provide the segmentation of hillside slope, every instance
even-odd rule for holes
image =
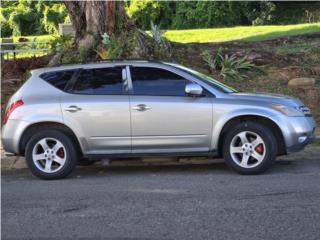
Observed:
[[[298,36],[278,38],[277,39],[255,42],[235,41],[220,43],[200,43],[174,44],[174,55],[177,62],[207,74],[240,91],[251,92],[270,92],[290,95],[298,98],[304,101],[306,105],[310,107],[319,125],[320,123],[320,110],[319,106],[320,102],[320,33],[316,34],[309,34]],[[223,49],[224,53],[229,55],[234,54],[240,58],[245,56],[253,63],[258,66],[259,70],[255,69],[243,72],[248,77],[242,80],[224,80],[217,74],[212,73],[204,61],[201,55],[204,51],[209,51],[213,56],[219,48]],[[310,78],[315,79],[315,84],[296,86],[288,86],[288,82],[295,78]]]

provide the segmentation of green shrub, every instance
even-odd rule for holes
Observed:
[[[230,56],[228,55],[223,55],[225,56],[221,56],[221,70],[220,75],[221,75],[223,79],[232,80],[241,80],[247,76],[241,72],[245,70],[249,70],[256,66],[255,65],[249,62],[246,57],[245,57],[238,59],[235,54]]]
[[[109,36],[106,32],[101,37],[101,41],[100,43],[94,51],[96,52],[100,59],[104,60],[109,59],[115,59],[126,58],[130,57],[131,54],[134,48],[135,40],[136,36],[131,34],[132,33],[124,32],[120,32],[117,36],[113,35]]]
[[[111,59],[127,58],[130,57],[133,50],[135,46],[135,37],[137,36],[130,34],[132,33],[125,32],[121,32],[119,35],[115,36],[116,35],[111,35],[110,37],[110,41],[107,48],[108,52],[108,58]]]
[[[212,55],[207,51],[202,52],[202,57],[205,62],[209,67],[211,72],[214,72],[218,71],[220,77],[224,80],[235,80],[233,81],[243,80],[246,76],[243,72],[247,70],[249,70],[256,67],[254,64],[247,60],[247,57],[238,58],[235,54],[230,55],[226,54],[223,53],[223,49],[219,48],[215,54],[216,55]]]
[[[216,70],[220,70],[221,69],[222,55],[222,48],[220,47],[215,55],[215,57],[212,56],[208,50],[206,50],[201,54],[202,58],[209,67],[210,71],[213,72]]]
[[[61,35],[56,37],[52,40],[49,43],[49,44],[51,47],[51,51],[52,53],[56,53],[58,52],[62,53],[72,48],[73,41],[73,37],[70,35]]]

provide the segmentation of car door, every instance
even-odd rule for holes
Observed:
[[[201,97],[192,97],[185,94],[185,85],[190,82],[181,76],[168,70],[156,67],[148,67],[130,66],[130,70],[132,90],[130,97],[132,136],[132,153],[149,152],[161,153],[178,152],[200,152],[209,151],[211,142],[212,122],[212,99],[209,95]]]
[[[76,78],[70,93],[67,93],[62,96],[61,103],[64,121],[76,131],[85,147],[86,154],[106,154],[131,153],[131,139],[130,120],[129,97],[127,93],[126,74],[125,67],[117,66],[119,67],[111,67],[82,69]]]

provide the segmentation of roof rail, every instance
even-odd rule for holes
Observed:
[[[137,58],[130,58],[126,59],[109,59],[93,62],[91,63],[98,63],[109,62],[124,61],[142,61],[151,62],[162,63],[162,61],[158,60],[151,59]]]
[[[88,64],[103,63],[117,62],[132,61],[143,61],[153,63],[164,63],[164,61],[152,59],[137,58],[121,59],[117,59],[116,58],[112,59],[100,60],[95,61],[81,62],[77,63],[73,63],[61,64],[62,63],[55,64],[49,67],[57,67],[61,66],[76,65]],[[173,59],[172,62],[173,63],[177,63],[177,61]]]

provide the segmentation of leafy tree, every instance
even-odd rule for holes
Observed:
[[[64,4],[55,4],[51,5],[44,5],[43,14],[43,18],[42,16],[41,22],[46,32],[50,33],[51,34],[58,34],[58,27],[59,23],[63,23],[67,20],[68,14],[66,10],[66,8]]]
[[[311,22],[320,21],[320,2],[294,2],[272,1],[182,1],[154,1],[148,0],[144,1],[134,0],[127,3],[127,10],[129,17],[136,21],[137,25],[144,29],[150,29],[150,19],[163,28],[170,29],[203,28],[229,26],[242,25],[284,24],[292,24],[306,22]]]
[[[243,7],[243,13],[244,15],[252,25],[257,25],[270,24],[272,20],[273,22],[274,16],[274,12],[276,8],[276,6],[273,2],[261,1],[259,2],[243,2],[241,3]]]
[[[13,35],[17,36],[24,35],[28,35],[31,33],[37,33],[41,32],[40,20],[38,11],[34,11],[34,10],[36,3],[36,2],[23,1],[19,1],[19,3],[18,4],[14,6],[10,6],[7,10],[7,12],[11,14],[8,16],[7,21],[9,25],[13,31]]]
[[[24,0],[17,1],[7,1],[3,2],[0,8],[1,22],[1,37],[9,37],[12,35],[16,36],[25,35],[34,35],[50,33],[57,33],[58,29],[58,24],[65,22],[68,15],[64,4],[60,2],[48,1],[40,0],[36,1]]]
[[[145,30],[150,28],[150,24],[151,20],[154,24],[161,25],[162,28],[170,28],[175,10],[176,6],[176,2],[172,1],[159,1],[147,0],[143,1],[139,0],[133,0],[127,4],[126,9],[128,16],[136,22],[138,27]]]

